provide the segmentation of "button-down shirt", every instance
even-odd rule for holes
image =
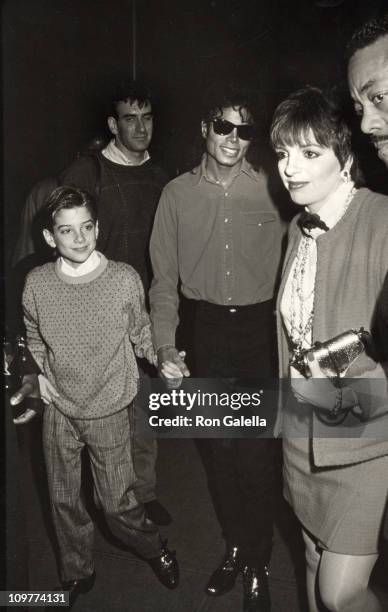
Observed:
[[[227,188],[206,174],[206,155],[200,166],[170,182],[163,191],[157,210],[150,246],[154,277],[150,293],[151,313],[156,347],[175,343],[175,332],[178,321],[178,295],[177,286],[180,278],[182,292],[187,298],[206,301],[221,305],[248,305],[272,299],[281,255],[282,225],[276,208],[269,194],[266,177],[263,172],[256,172],[245,159],[239,172]]]

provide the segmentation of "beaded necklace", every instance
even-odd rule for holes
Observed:
[[[310,244],[313,238],[309,236],[303,236],[301,243],[298,250],[292,276],[291,285],[290,325],[290,338],[294,348],[299,352],[302,348],[304,342],[312,330],[314,311],[312,310],[308,317],[306,322],[304,322],[304,305],[307,300],[311,298],[311,294],[314,290],[314,286],[308,295],[305,294],[304,287],[306,281],[307,261],[310,249]]]
[[[311,335],[314,317],[314,307],[312,306],[310,314],[305,322],[305,305],[315,293],[315,275],[311,290],[307,295],[305,285],[307,280],[307,265],[311,249],[315,240],[311,235],[304,235],[299,246],[292,275],[291,283],[290,326],[289,336],[292,348],[290,364],[298,363],[303,350],[303,346],[306,342],[311,346]],[[344,216],[357,190],[354,186],[347,196],[342,213],[337,222]]]

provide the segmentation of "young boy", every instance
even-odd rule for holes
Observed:
[[[47,406],[44,414],[43,439],[53,517],[59,545],[61,577],[65,589],[69,589],[71,603],[79,593],[91,589],[94,581],[94,566],[92,553],[93,525],[80,494],[81,476],[81,449],[88,448],[96,493],[111,531],[146,559],[161,582],[171,590],[178,585],[178,566],[173,554],[161,542],[157,527],[144,517],[144,508],[137,501],[133,492],[133,485],[136,478],[131,457],[131,436],[129,420],[129,408],[137,392],[138,371],[132,345],[137,355],[155,363],[148,316],[145,309],[143,287],[139,276],[132,267],[124,263],[111,261],[95,250],[98,227],[93,199],[87,192],[71,187],[57,187],[49,197],[44,210],[44,238],[51,247],[57,249],[57,260],[36,268],[27,277],[23,295],[23,305],[28,345],[43,373],[40,377],[41,396]],[[166,364],[163,371],[166,377],[180,375],[173,364]]]

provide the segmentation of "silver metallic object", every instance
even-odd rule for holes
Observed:
[[[348,369],[355,359],[364,351],[366,346],[370,341],[371,335],[361,327],[358,331],[354,330],[346,331],[331,339],[322,343],[316,342],[311,348],[296,350],[291,354],[290,364],[298,370],[304,377],[308,378],[312,377],[309,365],[309,355],[317,361],[322,371],[328,378],[335,379],[344,377]]]

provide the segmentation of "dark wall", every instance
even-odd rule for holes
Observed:
[[[104,123],[100,115],[103,98],[118,75],[130,71],[131,46],[130,31],[130,4],[124,0],[111,2],[98,0],[8,0],[3,5],[3,67],[4,97],[3,131],[4,135],[4,192],[9,234],[13,234],[20,208],[29,189],[38,180],[48,175],[57,175],[73,158],[75,153],[97,129],[103,129]]]
[[[157,154],[172,172],[183,171],[191,162],[198,125],[198,105],[204,88],[217,77],[233,78],[237,76],[266,93],[270,108],[292,89],[306,83],[324,86],[343,79],[341,58],[345,41],[358,23],[384,7],[384,0],[301,0],[293,2],[280,0],[137,0],[137,42],[138,74],[151,80],[159,97],[159,113],[154,145]],[[94,133],[105,130],[103,103],[117,78],[131,73],[132,25],[130,0],[5,0],[2,7],[4,108],[3,121],[4,147],[4,195],[8,244],[12,245],[17,230],[19,214],[26,195],[33,184],[45,176],[58,173]],[[382,167],[373,157],[371,175],[379,176]]]
[[[139,2],[139,54],[142,72],[148,76],[158,80],[158,89],[169,106],[167,110],[169,132],[165,139],[164,153],[171,161],[170,165],[181,171],[192,164],[192,149],[198,129],[198,110],[200,100],[209,84],[220,78],[238,78],[266,94],[269,118],[275,105],[291,91],[306,84],[316,85],[324,88],[335,83],[347,91],[343,59],[344,47],[354,29],[368,18],[388,8],[387,0],[197,0],[193,1],[175,0],[152,2]],[[375,155],[369,160],[368,143],[361,139],[361,147],[368,158],[368,174],[378,181],[380,174],[385,172],[382,164],[375,159]],[[153,53],[149,53],[148,41],[152,41]]]

